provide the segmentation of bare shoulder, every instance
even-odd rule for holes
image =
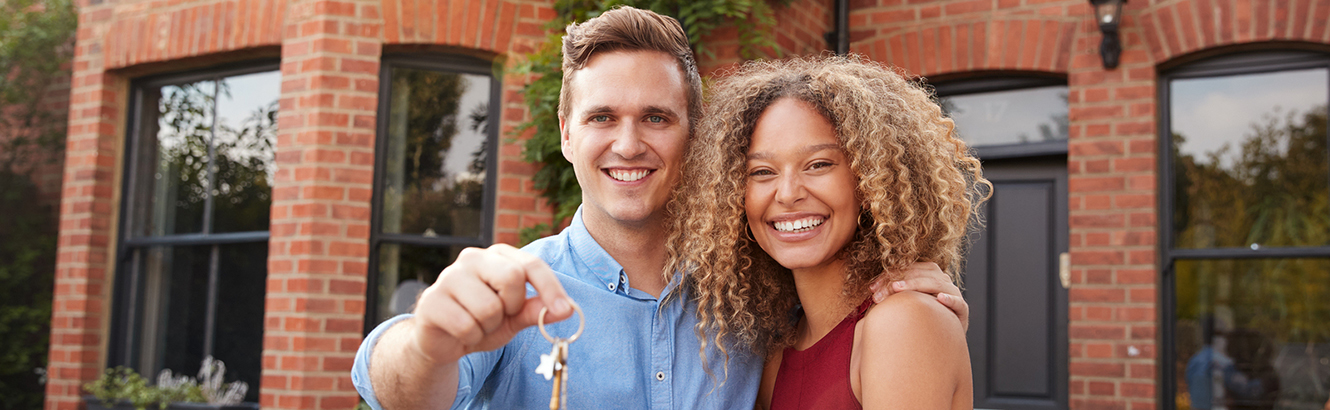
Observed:
[[[871,308],[856,326],[855,345],[851,366],[852,380],[865,409],[956,409],[971,408],[972,398],[969,357],[964,331],[954,314],[932,296],[911,291],[894,294]]]
[[[895,340],[919,338],[928,339],[944,338],[949,339],[958,337],[963,344],[964,338],[964,331],[954,313],[936,300],[934,296],[918,292],[908,291],[894,294],[869,309],[861,320],[861,330],[867,338],[874,339],[889,338]]]

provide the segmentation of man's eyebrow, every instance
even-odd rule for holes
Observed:
[[[806,155],[830,149],[833,150],[841,150],[840,145],[835,143],[829,143],[827,144],[822,144],[807,146],[799,150],[798,154]],[[774,156],[768,152],[752,152],[747,155],[747,160],[769,160]]]
[[[649,106],[644,109],[645,114],[663,114],[672,117],[679,117],[678,113],[672,110],[665,107],[657,106]]]
[[[585,111],[585,115],[596,115],[600,114],[613,113],[614,109],[607,105],[603,105],[599,106],[595,106],[591,107]]]

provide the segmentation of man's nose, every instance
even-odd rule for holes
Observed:
[[[637,124],[629,122],[622,125],[616,133],[614,141],[611,147],[612,152],[623,158],[628,159],[635,158],[643,154],[647,151],[647,146],[644,141],[641,127]]]

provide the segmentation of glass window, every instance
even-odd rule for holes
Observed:
[[[247,401],[257,401],[260,379],[269,227],[280,73],[270,66],[143,81],[135,85],[135,115],[129,140],[121,259],[115,298],[117,314],[113,328],[112,364],[131,366],[150,379],[166,368],[178,374],[196,375],[202,360],[209,355],[226,363],[228,380],[242,380],[250,385]]]
[[[1166,340],[1171,341],[1171,371],[1166,372],[1166,392],[1173,394],[1175,408],[1208,409],[1213,408],[1320,409],[1330,397],[1330,292],[1330,190],[1326,120],[1330,91],[1330,55],[1289,52],[1229,56],[1195,63],[1162,76],[1165,118],[1164,207],[1160,210],[1164,231],[1166,280],[1171,280],[1171,318],[1165,318]]]
[[[460,250],[469,246],[487,246],[490,240],[494,179],[493,152],[497,139],[497,100],[498,84],[489,73],[489,64],[477,61],[420,62],[388,59],[382,74],[381,122],[379,133],[376,186],[373,268],[375,272],[366,323],[367,329],[395,315],[409,312],[418,293],[435,279],[442,269],[452,262]]]
[[[946,114],[955,121],[957,134],[971,146],[984,146],[1063,141],[1068,140],[1068,88],[1064,86],[1046,86],[1013,90],[993,91],[942,97],[939,102]]]

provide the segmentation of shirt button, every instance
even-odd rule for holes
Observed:
[[[616,286],[615,284],[611,283],[607,285],[608,289],[612,291],[615,290]]]
[[[665,378],[665,374],[662,372],[658,372],[656,375],[656,379],[659,381],[663,381]]]

